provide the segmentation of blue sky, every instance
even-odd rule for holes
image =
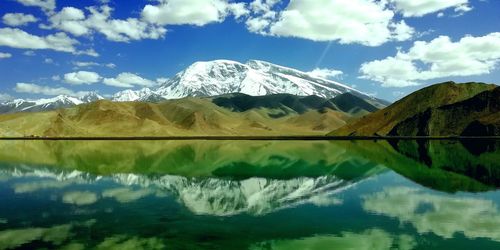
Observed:
[[[0,5],[0,99],[19,98],[36,98],[61,94],[76,94],[96,90],[105,96],[127,88],[154,87],[158,79],[171,77],[194,62],[218,59],[226,59],[244,62],[251,59],[259,59],[305,71],[320,69],[324,76],[355,87],[360,90],[392,101],[425,86],[446,80],[500,83],[500,0],[422,0],[420,5],[411,0],[295,0],[291,1],[267,0],[229,1],[225,0],[91,1],[33,0],[4,0]]]

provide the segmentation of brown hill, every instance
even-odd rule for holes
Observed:
[[[186,98],[175,100],[171,100],[160,103],[130,102],[114,102],[102,100],[92,103],[55,111],[38,113],[19,113],[0,116],[0,136],[151,136],[226,135],[306,135],[323,134],[346,124],[347,120],[351,119],[352,115],[332,107],[324,106],[313,107],[309,105],[301,105],[299,110],[295,105],[290,107],[278,102],[273,102],[273,106],[263,105],[242,111],[220,106],[213,102],[213,98]],[[301,98],[290,95],[285,99]]]
[[[365,116],[358,120],[329,133],[329,135],[350,135],[367,136],[378,135],[425,136],[476,135],[495,135],[495,131],[487,134],[472,132],[473,128],[468,126],[480,126],[483,130],[496,131],[490,127],[500,127],[498,116],[498,107],[500,100],[498,95],[499,89],[495,84],[471,83],[457,84],[453,82],[447,82],[428,87],[415,92],[387,107]]]

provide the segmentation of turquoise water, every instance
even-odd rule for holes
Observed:
[[[500,249],[500,158],[498,141],[203,141],[63,141],[56,142],[31,141],[0,141],[0,249],[473,249]]]

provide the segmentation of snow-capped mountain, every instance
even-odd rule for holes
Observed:
[[[129,89],[118,92],[109,99],[118,102],[134,101],[157,102],[168,99],[176,99],[190,96],[203,97],[214,96],[232,93],[241,93],[256,96],[285,93],[302,96],[314,95],[326,98],[332,98],[340,94],[348,92],[365,99],[374,99],[373,97],[343,84],[330,80],[317,77],[309,73],[262,61],[251,60],[243,64],[235,61],[225,60],[214,60],[216,61],[196,62],[187,68],[154,89],[145,88],[140,90]],[[58,96],[50,99],[30,100],[23,100],[19,99],[0,104],[0,113],[9,113],[25,111],[43,111],[69,107],[80,104],[105,99],[93,92],[83,97]]]
[[[104,97],[103,97],[96,92],[90,92],[79,98],[83,103],[88,103],[104,99]]]
[[[44,111],[53,110],[61,108],[66,108],[103,99],[103,97],[94,92],[92,92],[80,97],[74,97],[66,95],[60,95],[52,98],[48,98],[35,100],[29,100],[17,99],[0,104],[0,113],[30,112]]]
[[[181,98],[188,96],[212,96],[238,92],[256,96],[281,93],[285,93],[303,96],[314,95],[327,98],[332,98],[340,94],[347,92],[351,92],[365,97],[369,96],[346,85],[333,81],[316,77],[308,73],[262,61],[252,60],[244,64],[238,62],[226,60],[215,60],[217,61],[200,62],[196,62],[183,71],[177,74],[159,87],[155,92],[156,93],[167,99]]]
[[[166,99],[148,88],[142,88],[144,89],[133,91],[135,90],[126,90],[118,92],[111,97],[111,100],[114,101],[120,102],[135,101],[154,102],[158,102]]]
[[[201,215],[227,216],[239,214],[263,215],[302,204],[315,204],[320,206],[337,204],[343,202],[335,196],[371,176],[361,176],[352,180],[345,180],[333,175],[322,176],[314,178],[310,177],[301,177],[283,180],[254,177],[242,180],[236,180],[212,178],[191,178],[173,175],[149,176],[126,173],[119,173],[106,176],[97,176],[75,170],[67,172],[41,168],[34,169],[28,166],[23,166],[12,169],[0,169],[0,177],[9,178],[43,178],[45,184],[52,179],[54,184],[45,186],[63,187],[74,185],[94,184],[101,181],[109,183],[110,181],[125,187],[139,187],[141,191],[133,191],[131,188],[129,192],[132,197],[140,193],[144,196],[160,193],[174,198],[194,214]],[[28,191],[33,192],[40,189],[31,189]],[[19,190],[16,192],[25,192],[28,190]]]

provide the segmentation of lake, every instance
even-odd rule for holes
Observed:
[[[427,141],[388,141],[0,141],[0,249],[330,249],[500,249],[500,141]]]

